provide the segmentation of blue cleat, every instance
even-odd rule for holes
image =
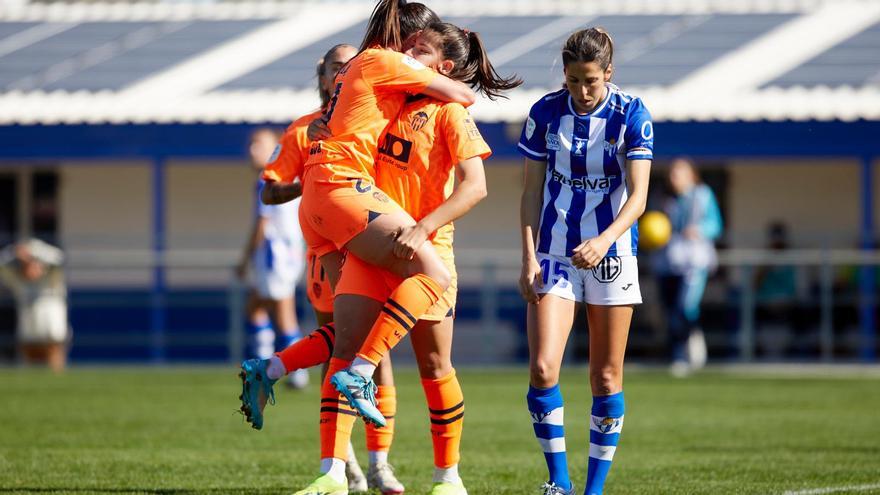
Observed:
[[[376,386],[372,379],[367,378],[352,372],[348,368],[335,373],[330,380],[339,393],[344,395],[354,409],[366,422],[371,423],[379,427],[386,427],[386,420],[376,406],[375,391],[376,393]]]
[[[267,402],[274,404],[275,400],[273,387],[277,380],[270,380],[265,372],[269,360],[250,359],[242,362],[240,376],[242,383],[242,392],[239,398],[242,403],[240,410],[244,413],[247,419],[254,429],[260,430],[263,425],[263,411]]]

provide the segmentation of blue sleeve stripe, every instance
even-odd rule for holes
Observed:
[[[518,148],[519,152],[529,158],[535,159],[537,161],[544,161],[547,157],[547,153],[541,154],[535,152],[526,147],[523,143],[518,143]]]
[[[564,437],[564,426],[558,425],[535,423],[533,425],[535,434],[537,438],[548,439]]]
[[[590,429],[590,443],[602,446],[617,446],[620,434],[618,433],[608,434],[604,434]]]

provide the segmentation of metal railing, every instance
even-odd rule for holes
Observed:
[[[245,344],[244,325],[245,287],[234,278],[232,269],[240,254],[235,251],[176,250],[160,253],[144,250],[98,251],[69,252],[68,272],[71,313],[80,320],[75,327],[74,350],[93,350],[97,360],[109,354],[124,359],[126,349],[140,349],[131,359],[159,362],[197,360],[240,360]],[[819,343],[814,359],[830,361],[843,357],[873,359],[876,348],[878,294],[876,270],[880,269],[880,252],[837,250],[729,250],[719,253],[719,274],[711,283],[721,290],[709,291],[705,303],[735,317],[729,328],[704,327],[711,344],[722,350],[728,343],[735,348],[734,354],[720,352],[725,358],[752,361],[760,357],[760,322],[756,315],[761,303],[754,282],[755,271],[761,267],[793,267],[806,282],[796,304],[818,312],[818,321],[812,323]],[[523,339],[525,304],[518,298],[516,288],[520,269],[519,250],[463,250],[457,253],[460,293],[457,326],[475,329],[456,333],[456,339],[463,339],[463,346],[482,349],[479,362],[502,362],[514,359],[510,340]],[[647,329],[630,339],[635,356],[662,357],[657,348],[663,338],[662,320],[644,320],[641,325]],[[857,328],[835,328],[835,308],[848,304],[859,315]],[[132,314],[116,322],[120,330],[114,334],[94,321],[103,314]],[[842,294],[837,274],[843,268],[857,270],[858,280],[850,284],[848,295]],[[847,331],[858,349],[840,353],[836,333]],[[10,322],[0,321],[0,346],[12,346]],[[312,319],[303,295],[298,295],[304,328],[311,328]],[[644,290],[651,283],[650,264],[647,256],[640,258]],[[645,297],[646,306],[636,313],[652,313],[648,305],[658,303]],[[12,305],[12,300],[0,294],[0,307]],[[201,317],[218,323],[200,328]],[[206,356],[197,352],[200,347],[216,350]]]

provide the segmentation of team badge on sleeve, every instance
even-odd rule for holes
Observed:
[[[525,127],[525,133],[527,139],[531,139],[533,136],[536,129],[536,125],[535,120],[528,116]]]
[[[482,139],[482,137],[478,128],[474,122],[472,118],[465,118],[463,122],[465,128],[471,141]]]

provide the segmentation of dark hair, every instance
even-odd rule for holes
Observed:
[[[424,34],[431,44],[441,50],[443,59],[454,61],[454,67],[449,75],[450,78],[466,83],[493,100],[498,97],[503,97],[502,91],[510,90],[521,85],[524,81],[515,75],[505,78],[500,76],[490,62],[484,46],[478,33],[464,30],[452,24],[439,22],[431,24],[425,28]]]
[[[375,46],[400,50],[405,39],[419,31],[432,22],[438,22],[439,18],[430,8],[420,3],[408,3],[404,0],[381,0],[375,7],[369,20],[366,32],[359,51]]]
[[[322,103],[322,108],[328,104],[332,95],[324,88],[321,79],[326,74],[326,61],[334,55],[339,50],[347,47],[354,48],[352,45],[343,43],[332,46],[317,63],[316,74],[318,79],[317,83],[317,87]]]
[[[600,66],[603,71],[612,65],[614,46],[612,38],[604,28],[598,27],[592,27],[574,33],[569,37],[563,47],[562,54],[563,64],[566,65],[573,62],[595,62]]]

